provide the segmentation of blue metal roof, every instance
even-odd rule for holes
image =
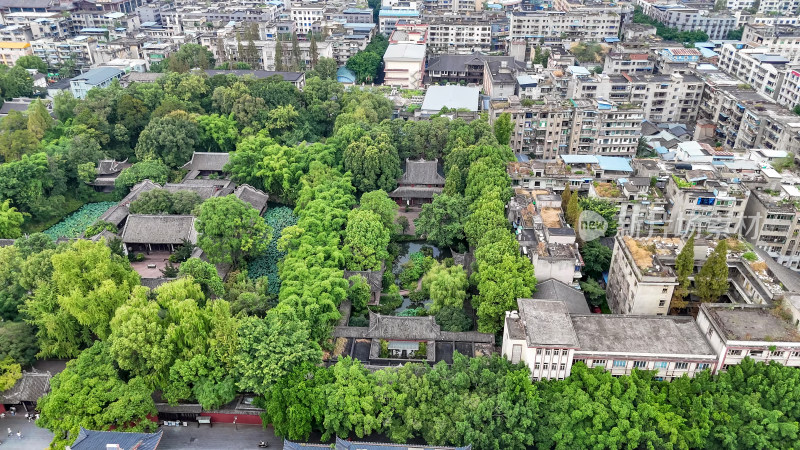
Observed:
[[[612,43],[619,42],[620,40],[619,38],[613,37],[607,37],[603,40],[607,43]]]
[[[348,83],[353,84],[356,80],[356,75],[349,69],[342,65],[337,71],[337,81],[343,83]]]
[[[701,53],[702,56],[706,58],[711,58],[719,55],[715,52],[714,51],[707,48],[700,47],[698,49]]]
[[[516,157],[517,161],[520,162],[529,162],[530,158],[526,155],[522,154],[517,154]]]
[[[600,166],[604,170],[628,172],[634,172],[627,158],[621,157],[607,156],[597,155],[596,157]]]
[[[114,77],[124,74],[124,72],[118,69],[111,67],[98,67],[74,78],[73,81],[84,81],[88,84],[96,86]]]
[[[102,28],[88,27],[80,30],[80,33],[103,33],[108,31],[108,29],[106,28]]]

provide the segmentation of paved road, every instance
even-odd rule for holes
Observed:
[[[269,444],[271,449],[282,449],[283,440],[275,436],[272,428],[265,429],[259,425],[252,425],[214,424],[212,428],[205,424],[198,427],[195,422],[187,427],[162,427],[164,433],[158,450],[187,450],[258,449],[258,443],[263,440]],[[12,417],[7,413],[5,418],[0,420],[0,450],[33,450],[46,449],[52,440],[53,435],[50,431],[38,427],[32,422],[28,423],[23,415],[18,414]],[[13,436],[9,439],[6,432],[9,426],[12,430]],[[16,437],[16,431],[22,431],[22,440]]]
[[[25,418],[24,413],[12,416],[7,412],[6,417],[0,420],[0,446],[0,450],[22,450],[45,449],[48,447],[54,435],[48,430],[36,426],[34,422],[28,422]],[[16,431],[21,431],[22,435],[22,440],[16,437]],[[12,437],[7,436],[7,429],[12,428]]]
[[[185,427],[162,427],[164,432],[158,450],[238,449],[258,449],[258,442],[263,441],[268,443],[271,449],[283,449],[283,440],[275,436],[272,427],[265,429],[261,425],[225,424],[202,425],[198,428],[196,423]]]

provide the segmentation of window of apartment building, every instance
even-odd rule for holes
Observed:
[[[659,306],[660,307],[664,307],[666,302],[665,300],[661,300],[660,299],[658,307]]]
[[[663,361],[659,361],[661,362],[655,362],[654,367],[656,369],[667,369],[669,364],[670,363]]]
[[[645,361],[634,361],[633,366],[635,368],[645,368],[647,364],[647,362]]]
[[[545,350],[545,354],[546,356],[550,356],[551,355],[551,351],[552,350],[549,349]]]
[[[548,363],[544,363],[542,366],[542,370],[549,370],[549,365]]]
[[[769,356],[774,357],[783,357],[784,353],[783,351],[770,351],[769,354]]]
[[[664,294],[668,293],[668,288],[662,288],[662,294]]]
[[[698,363],[697,366],[697,371],[709,369],[710,368],[710,364],[708,363]]]
[[[795,358],[796,358],[800,357],[800,351],[794,351],[790,353],[790,357]]]
[[[535,363],[534,366],[534,370],[539,370],[541,366],[540,363]]]
[[[742,354],[742,350],[734,350],[732,349],[728,351],[728,355],[735,356],[739,356]]]
[[[568,354],[568,350],[562,350],[561,353],[563,356],[567,356]]]
[[[613,363],[613,367],[616,368],[623,368],[627,366],[627,361],[623,360],[614,360]]]
[[[600,366],[604,367],[606,364],[606,360],[593,360],[593,362],[592,366],[595,367]]]
[[[537,349],[536,351],[536,355],[541,355],[542,353],[542,349]]]
[[[749,354],[752,357],[761,357],[763,353],[763,351],[759,351],[751,350]]]
[[[675,363],[675,369],[678,370],[684,370],[688,369],[688,363],[684,362],[679,362]]]

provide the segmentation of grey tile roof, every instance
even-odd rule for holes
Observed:
[[[6,101],[0,108],[0,115],[6,116],[12,111],[22,112],[26,112],[31,103],[31,101]]]
[[[445,178],[438,173],[438,158],[431,161],[423,160],[414,160],[406,159],[406,166],[404,174],[398,182],[399,186],[416,185],[430,185],[443,187],[445,183]]]
[[[266,210],[269,197],[269,195],[247,184],[242,184],[235,189],[234,194],[239,199],[251,204],[255,209],[262,213]]]
[[[127,162],[127,160],[122,161],[118,161],[111,159],[113,160],[100,160],[97,167],[96,171],[98,175],[107,175],[114,174],[118,173],[127,168],[132,166],[132,164]]]
[[[211,152],[194,152],[191,160],[182,166],[181,169],[208,171],[222,171],[224,166],[229,162],[229,153]]]
[[[49,391],[51,375],[50,372],[23,372],[22,376],[13,387],[0,393],[0,404],[17,404],[23,402],[35,402],[41,397]]]
[[[126,244],[181,244],[184,239],[196,243],[197,233],[194,227],[195,218],[191,216],[171,215],[143,215],[131,214],[128,218],[121,234],[121,241]]]
[[[117,226],[128,216],[130,203],[137,199],[142,193],[155,189],[162,188],[157,184],[147,179],[146,179],[133,187],[126,197],[125,197],[115,206],[108,209],[98,220],[112,223]]]
[[[426,187],[399,187],[390,193],[389,192],[389,197],[394,198],[419,198],[432,199],[434,195],[442,193],[443,188],[439,187],[434,187],[430,188]]]
[[[162,437],[163,431],[159,430],[154,433],[139,433],[112,431],[99,431],[87,430],[81,427],[77,438],[70,448],[73,450],[107,450],[107,444],[118,444],[121,449],[152,450],[156,450]]]
[[[559,300],[564,302],[571,314],[589,314],[590,311],[583,293],[571,287],[556,279],[550,279],[545,281],[538,283],[536,287],[536,291],[532,296],[533,299],[546,300]]]
[[[573,327],[568,310],[564,302],[556,300],[518,299],[519,320],[524,324],[526,340],[529,347],[543,347],[577,348],[580,342]]]
[[[440,328],[433,316],[417,317],[386,316],[370,312],[370,325],[368,333],[371,337],[387,339],[406,340],[436,340],[440,334]]]
[[[580,351],[599,351],[607,353],[623,353],[673,355],[693,355],[714,356],[715,353],[692,317],[672,316],[645,316],[601,314],[573,315],[571,321],[580,343]]]
[[[0,239],[0,247],[10,246],[14,244],[15,240],[13,239]]]

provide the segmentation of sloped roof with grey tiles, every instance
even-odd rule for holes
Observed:
[[[190,170],[213,171],[222,171],[224,166],[229,162],[229,153],[211,152],[194,152],[191,160],[181,167],[183,169]]]
[[[95,431],[86,429],[81,427],[78,436],[75,441],[71,446],[71,450],[106,450],[108,444],[117,444],[119,448],[127,450],[131,449],[142,450],[156,450],[162,438],[163,430],[160,430],[154,433],[141,433],[110,431]]]
[[[131,214],[128,218],[121,234],[121,241],[126,244],[180,244],[186,239],[196,244],[197,236],[194,226],[195,217],[179,215],[143,215]]]
[[[234,194],[236,197],[252,205],[257,210],[261,212],[266,210],[269,195],[258,189],[246,184],[242,184],[235,189]]]
[[[518,299],[518,305],[519,319],[524,325],[526,341],[529,347],[546,347],[575,348],[579,347],[580,343],[573,327],[567,307],[561,300]]]
[[[111,223],[117,226],[128,216],[130,203],[136,200],[142,193],[161,188],[161,186],[147,179],[134,186],[126,197],[121,200],[117,205],[113,206],[100,216],[99,221],[103,221]]]
[[[549,300],[559,300],[564,302],[571,314],[589,314],[590,312],[585,298],[582,292],[576,289],[571,287],[556,279],[550,279],[545,281],[541,282],[536,285],[536,291],[532,296],[533,299]]]
[[[0,404],[17,404],[23,402],[36,402],[41,397],[49,391],[51,375],[50,372],[23,372],[22,376],[13,387],[0,393]]]
[[[398,183],[400,186],[413,185],[430,185],[443,187],[445,183],[445,178],[438,173],[438,159],[430,160],[413,160],[407,159],[405,171]]]
[[[435,321],[435,317],[431,316],[417,317],[386,316],[370,312],[370,325],[368,333],[371,337],[378,338],[400,340],[436,340],[440,335],[440,327]]]

